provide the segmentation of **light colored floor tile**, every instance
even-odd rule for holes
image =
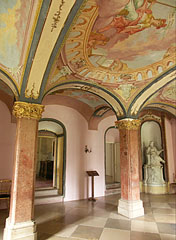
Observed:
[[[158,229],[160,234],[171,234],[176,236],[176,224],[164,223],[157,223]]]
[[[93,239],[99,239],[101,234],[103,230],[103,228],[92,227],[88,226],[83,226],[79,225],[71,236],[71,237],[75,238],[86,239],[92,240]]]
[[[176,210],[174,209],[160,208],[155,208],[151,211],[153,211],[153,213],[164,214],[169,214],[167,215],[171,214],[175,215],[176,214]]]
[[[135,218],[135,220],[141,221],[154,222],[155,222],[155,221],[154,217],[152,213],[148,213],[150,214],[146,214],[143,216]]]
[[[160,237],[160,235],[156,233],[148,233],[138,232],[134,232],[132,231],[130,235],[130,240],[161,240]]]
[[[143,221],[132,220],[131,223],[131,229],[132,231],[147,232],[154,233],[158,233],[158,231],[157,224],[155,222],[151,222]]]
[[[64,227],[63,226],[63,230],[62,228],[56,235],[55,233],[56,236],[65,237],[70,237],[76,229],[78,226],[76,225],[68,225]]]
[[[160,234],[160,236],[161,240],[176,240],[176,235],[164,234]]]
[[[109,216],[109,218],[113,219],[117,219],[126,220],[130,221],[130,219],[117,213],[118,212],[111,212]]]
[[[127,231],[118,229],[114,229],[104,228],[104,229],[101,235],[100,240],[118,240],[116,239],[121,240],[130,240],[130,231]]]
[[[80,226],[81,225],[90,226],[97,227],[101,227],[103,228],[105,226],[107,219],[105,218],[89,216],[90,217],[87,217],[79,221]]]
[[[154,213],[153,216],[154,214],[154,218],[156,222],[165,223],[176,223],[176,215],[165,215],[167,214],[163,215],[165,214],[161,215],[163,214]]]
[[[162,202],[163,203],[157,202],[153,202],[152,204],[151,202],[151,207],[154,208],[167,208],[171,209],[171,207],[168,203]]]

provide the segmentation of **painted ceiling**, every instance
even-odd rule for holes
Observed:
[[[107,107],[107,101],[117,114],[117,118],[131,117],[136,118],[142,109],[149,108],[164,110],[176,115],[175,107],[176,45],[175,41],[176,37],[175,27],[176,5],[176,0],[67,0],[50,0],[46,1],[36,0],[2,0],[0,11],[0,80],[4,82],[10,87],[18,101],[41,103],[46,96],[51,94],[68,96],[83,102],[96,109],[99,106]]]
[[[88,92],[80,90],[66,89],[68,90],[63,90],[53,93],[56,95],[62,96],[66,96],[70,97],[74,99],[76,99],[88,105],[92,108],[96,109],[96,108],[101,106],[103,105],[107,105],[107,104],[104,100],[97,96]]]

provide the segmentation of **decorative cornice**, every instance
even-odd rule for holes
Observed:
[[[24,102],[15,102],[13,108],[13,115],[17,118],[21,118],[34,119],[39,120],[41,118],[42,114],[42,113],[44,110],[44,106],[39,104],[36,104]]]
[[[149,111],[148,114],[144,115],[145,116],[140,117],[140,120],[144,122],[145,121],[150,121],[151,120],[156,121],[161,123],[161,117],[159,117],[153,114]]]
[[[124,120],[120,120],[115,122],[115,126],[119,129],[133,130],[137,130],[140,126],[141,124],[141,120],[137,119],[122,119]]]

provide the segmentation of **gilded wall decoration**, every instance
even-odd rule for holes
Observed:
[[[134,130],[140,129],[139,128],[141,124],[141,120],[137,119],[129,119],[131,120],[127,119],[122,119],[124,120],[120,120],[115,122],[115,127],[116,125],[118,129]]]
[[[23,102],[15,102],[14,104],[13,111],[13,115],[18,118],[22,118],[33,119],[39,120],[41,118],[42,114],[42,113],[44,110],[44,106],[39,104],[35,104]]]

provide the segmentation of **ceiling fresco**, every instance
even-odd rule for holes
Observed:
[[[31,18],[32,11],[37,2],[36,0],[34,5],[34,0],[25,0],[27,1],[19,0],[2,0],[0,10],[0,65],[7,70],[14,79],[19,86],[20,79],[24,64],[25,51],[25,47],[27,44],[28,38],[28,34],[30,29],[29,22],[32,22],[30,18]]]
[[[45,1],[37,0],[2,0],[0,10],[0,80],[6,83],[12,90],[16,100],[41,104],[45,96],[52,94],[75,99],[94,109],[94,116],[100,116],[109,110],[109,104],[119,118],[131,117],[136,118],[143,108],[154,107],[161,108],[173,113],[176,107],[175,96],[176,91],[174,81],[176,77],[176,33],[175,28],[176,0],[49,0]]]
[[[125,0],[119,1],[109,0],[111,1],[97,1],[98,11],[98,15],[92,28],[87,44],[89,61],[96,67],[100,66],[102,67],[109,68],[113,71],[116,71],[141,68],[156,62],[162,60],[165,54],[169,49],[170,47],[174,47],[175,41],[175,22],[174,17],[175,13],[174,2],[170,1],[160,2],[156,1],[138,0],[129,1]]]
[[[121,1],[115,0],[88,0],[75,23],[70,30],[70,32],[63,48],[62,53],[56,56],[54,63],[51,69],[46,88],[46,91],[51,88],[65,81],[69,81],[74,78],[80,79],[91,83],[100,85],[108,90],[119,99],[127,110],[133,100],[154,80],[164,74],[175,66],[176,60],[175,56],[176,52],[175,38],[176,40],[175,25],[175,19],[176,9],[175,0],[163,0],[159,1],[151,0],[125,0]]]
[[[99,97],[95,95],[85,91],[79,90],[67,89],[69,90],[62,90],[54,93],[54,95],[64,96],[68,96],[70,97],[78,100],[85,103],[90,106],[90,107],[95,109],[96,108],[103,105],[107,105],[107,104],[104,100]]]

